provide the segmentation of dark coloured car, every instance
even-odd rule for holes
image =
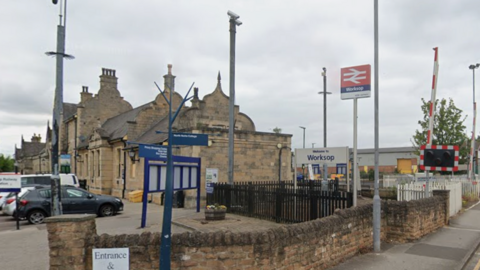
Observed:
[[[90,193],[82,189],[71,186],[62,186],[61,191],[61,198],[63,214],[95,214],[102,217],[115,215],[117,212],[122,211],[124,206],[122,200],[116,197],[105,195],[99,195]],[[19,202],[20,206],[18,212],[20,218],[26,218],[30,224],[38,224],[43,223],[44,219],[51,215],[51,188],[41,188],[29,191],[21,197]]]

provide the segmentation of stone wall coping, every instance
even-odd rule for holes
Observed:
[[[91,220],[95,219],[96,215],[90,214],[65,214],[67,215],[54,216],[46,218],[45,221],[47,223],[66,222],[78,222]]]

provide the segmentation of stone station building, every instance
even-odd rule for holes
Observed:
[[[168,144],[168,135],[157,131],[168,131],[168,104],[160,93],[150,102],[135,108],[121,96],[117,86],[118,82],[115,70],[103,68],[100,77],[100,88],[97,94],[90,93],[88,87],[82,87],[79,104],[64,103],[63,120],[60,129],[60,154],[70,155],[71,172],[77,174],[78,178],[86,181],[87,189],[94,193],[111,195],[127,198],[130,191],[143,190],[143,158],[138,158],[138,143],[163,145]],[[205,180],[206,168],[218,168],[220,182],[227,182],[228,162],[229,97],[222,92],[221,77],[219,72],[217,79],[217,84],[214,90],[200,99],[198,87],[194,89],[194,93],[189,105],[185,104],[181,109],[172,127],[175,132],[209,134],[209,146],[174,146],[173,155],[196,157],[201,157],[201,198],[205,198]],[[291,156],[290,151],[280,151],[279,147],[291,147],[291,135],[256,131],[255,124],[249,116],[241,112],[239,106],[235,104],[234,175],[235,181],[278,181],[279,173],[279,154],[282,154],[281,174],[282,180],[292,180]],[[39,135],[30,143],[22,141],[21,149],[15,149],[15,155],[20,171],[24,174],[50,170],[50,130],[47,126],[47,141],[41,144]],[[168,72],[164,77],[164,93],[167,98],[172,90],[172,110],[176,110],[184,98],[175,89],[175,77],[172,73],[172,65],[168,65]],[[186,206],[193,206],[196,198],[196,191],[187,191]],[[160,194],[154,194],[153,201],[159,203]],[[128,151],[135,151],[135,158],[129,158]]]

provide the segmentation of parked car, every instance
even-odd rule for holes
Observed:
[[[63,214],[95,214],[101,217],[112,216],[123,210],[124,205],[121,199],[114,196],[93,194],[82,189],[71,186],[62,186],[61,191],[61,199]],[[43,223],[44,219],[51,215],[51,188],[41,188],[39,189],[31,190],[23,195],[20,200],[20,205],[18,212],[20,218],[26,218],[30,224],[38,224]]]
[[[47,185],[47,186],[51,185],[51,179],[52,175],[50,174],[31,174],[29,175],[21,175],[21,183],[22,187],[26,185]],[[69,185],[77,187],[79,187],[79,182],[78,177],[74,174],[59,174],[60,178],[60,184],[63,185]]]
[[[2,211],[4,215],[13,216],[15,215],[16,206],[15,197],[16,192],[10,192],[6,197],[5,203],[4,203],[2,207]],[[28,192],[26,191],[32,190],[36,188],[35,186],[31,186],[29,187],[25,187],[21,188],[21,190],[18,194],[18,199],[22,196]]]
[[[10,193],[11,192],[0,192],[0,210],[2,209],[7,197]]]

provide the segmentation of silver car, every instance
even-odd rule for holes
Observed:
[[[13,192],[10,192],[6,197],[5,202],[2,207],[2,211],[4,215],[13,216],[14,216],[16,208],[15,195],[17,193]],[[23,187],[19,193],[18,194],[18,198],[19,198],[27,192],[27,191],[35,189],[35,187]]]

